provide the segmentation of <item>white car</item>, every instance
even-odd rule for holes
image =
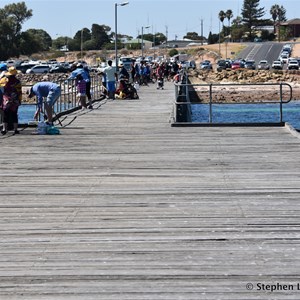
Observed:
[[[298,60],[294,59],[291,59],[288,64],[288,70],[299,70],[299,65]]]
[[[283,69],[282,62],[280,60],[277,60],[273,61],[272,65],[272,69],[282,70]]]
[[[270,66],[267,60],[261,60],[258,65],[258,69],[261,70],[269,70],[270,68]]]
[[[50,69],[49,65],[36,65],[31,68],[26,70],[26,74],[40,74],[47,73],[51,70]]]
[[[287,63],[289,56],[286,54],[281,54],[280,56],[280,60],[283,64]]]

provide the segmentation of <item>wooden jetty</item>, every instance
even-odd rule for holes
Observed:
[[[167,83],[165,89],[157,91],[154,85],[139,90],[140,99],[131,101],[119,100],[94,103],[94,110],[74,113],[62,122],[66,125],[77,116],[71,124],[61,130],[61,135],[33,135],[34,128],[25,128],[20,135],[0,137],[1,152],[0,219],[0,299],[50,300],[54,299],[87,300],[124,300],[263,299],[300,299],[300,247],[300,139],[285,127],[171,127],[170,122],[174,97],[174,89],[171,83]]]

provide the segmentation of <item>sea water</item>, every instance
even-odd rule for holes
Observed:
[[[32,105],[24,104],[25,105],[21,105],[18,110],[18,120],[19,124],[29,124],[27,123],[34,120],[34,116],[36,109],[36,105]]]
[[[218,123],[222,124],[227,123],[275,123],[280,122],[280,104],[248,104],[212,104],[212,123]],[[300,101],[291,101],[291,102],[283,104],[283,122],[288,122],[296,129],[300,129]],[[192,104],[192,122],[209,123],[209,104]]]

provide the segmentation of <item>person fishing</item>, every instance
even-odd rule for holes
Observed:
[[[34,115],[34,119],[37,120],[40,113],[41,112],[43,112],[43,104],[46,111],[47,118],[47,122],[45,122],[49,125],[53,125],[53,107],[55,103],[60,96],[61,94],[61,90],[60,86],[55,83],[51,82],[39,82],[32,86],[30,90],[28,98],[32,98],[34,96],[38,97],[37,98],[37,109]]]

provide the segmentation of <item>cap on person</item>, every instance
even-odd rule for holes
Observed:
[[[13,76],[17,75],[18,72],[15,67],[9,67],[8,72],[5,73],[6,76]]]

